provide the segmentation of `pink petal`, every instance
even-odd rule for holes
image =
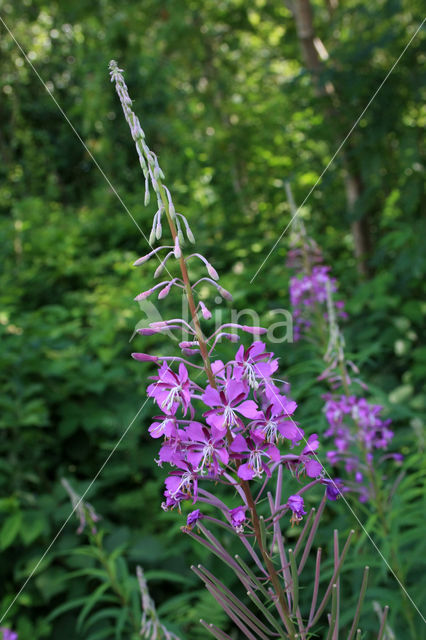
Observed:
[[[238,468],[237,476],[238,475],[241,479],[245,480],[249,480],[253,478],[255,474],[254,475],[254,471],[247,463],[242,465]]]
[[[211,426],[225,433],[226,427],[225,419],[223,414],[213,413],[212,413],[206,416],[206,422]]]
[[[249,451],[248,446],[245,439],[239,434],[237,434],[234,439],[229,448],[231,452],[239,453]]]
[[[248,400],[243,402],[235,408],[235,411],[239,412],[245,417],[254,419],[255,418],[260,418],[262,414],[259,410],[255,402],[251,400]]]
[[[320,463],[314,460],[309,460],[309,461],[305,463],[305,467],[307,476],[313,478],[315,478],[321,475],[323,467]]]
[[[211,407],[219,406],[223,405],[218,391],[209,385],[208,385],[202,397],[204,403]]]
[[[230,404],[243,393],[246,398],[247,394],[244,385],[240,382],[236,380],[232,380],[228,382],[226,389],[227,393]]]

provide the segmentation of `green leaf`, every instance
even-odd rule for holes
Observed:
[[[0,549],[4,550],[12,544],[19,532],[21,526],[22,520],[22,511],[17,511],[6,519],[1,529],[0,536]]]

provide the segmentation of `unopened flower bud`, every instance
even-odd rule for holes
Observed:
[[[212,316],[211,312],[208,309],[202,301],[199,302],[199,303],[201,310],[201,311],[203,318],[207,320],[211,318]]]
[[[200,353],[199,349],[193,349],[183,348],[182,350],[182,354],[189,357],[196,355]]]
[[[136,301],[139,301],[147,299],[151,294],[152,293],[152,289],[150,289],[146,291],[141,293],[133,299]]]
[[[267,333],[267,329],[260,327],[251,327],[246,325],[242,325],[242,330],[248,333],[255,335],[261,335]]]
[[[237,333],[223,333],[222,336],[223,337],[227,339],[231,342],[235,343],[239,341],[240,339]]]
[[[213,266],[209,263],[208,262],[206,266],[210,277],[215,280],[219,280],[219,276],[217,272]]]
[[[171,288],[171,283],[170,283],[160,291],[158,295],[158,299],[162,299],[166,297],[169,293]]]
[[[159,362],[159,358],[156,356],[152,356],[148,354],[142,353],[132,353],[131,355],[135,360],[140,361],[144,361]]]
[[[225,299],[232,302],[233,298],[230,292],[227,291],[227,290],[220,286],[218,286],[218,290],[221,296]]]

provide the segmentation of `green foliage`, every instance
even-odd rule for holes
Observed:
[[[255,308],[268,325],[274,310],[288,306],[287,237],[283,239],[253,282],[249,282],[291,217],[284,193],[284,179],[292,180],[296,201],[301,203],[420,22],[423,8],[418,0],[347,1],[330,16],[324,2],[314,1],[315,26],[330,55],[323,72],[336,88],[341,107],[331,123],[301,61],[294,20],[282,0],[245,2],[238,0],[175,3],[131,0],[125,4],[28,0],[24,3],[4,2],[1,14],[146,235],[153,209],[143,207],[143,186],[134,151],[107,75],[107,62],[114,57],[122,65],[150,144],[157,151],[180,210],[190,219],[202,252],[208,254],[240,308]],[[0,309],[0,489],[1,611],[5,611],[71,512],[58,479],[73,476],[81,494],[88,486],[145,400],[146,374],[128,355],[142,339],[129,340],[144,314],[131,299],[149,284],[147,272],[130,266],[146,249],[145,241],[9,35],[3,30],[1,42],[0,223],[1,248]],[[311,235],[318,240],[341,285],[351,319],[345,328],[346,340],[371,387],[394,420],[397,446],[405,453],[404,474],[393,499],[390,535],[376,538],[393,567],[388,541],[394,540],[411,597],[422,608],[420,556],[424,555],[423,523],[425,376],[424,318],[425,222],[421,215],[422,187],[422,37],[419,33],[346,145],[349,167],[363,185],[362,195],[351,213],[346,204],[341,156],[336,159],[301,211]],[[184,636],[203,639],[199,616],[223,627],[223,616],[187,569],[195,557],[209,568],[211,560],[179,533],[183,518],[160,511],[163,473],[152,463],[158,447],[145,435],[153,409],[147,403],[89,492],[89,498],[103,516],[109,532],[105,542],[115,572],[127,571],[128,593],[135,593],[134,569],[137,563],[163,577],[152,581],[152,591],[159,608]],[[80,544],[68,523],[5,619],[18,630],[20,640],[87,638],[122,620],[109,590],[95,592],[106,583],[96,572],[97,557],[71,552]],[[285,374],[299,403],[298,420],[307,431],[322,431],[320,388],[315,379],[322,367],[306,345],[277,344]],[[344,578],[342,587],[350,602],[362,565],[369,563],[371,588],[366,598],[372,618],[365,628],[376,629],[372,600],[391,605],[390,624],[399,638],[405,634],[399,589],[364,536],[359,533],[357,554],[353,559],[353,576]],[[358,281],[350,225],[356,218],[369,220],[370,280]],[[345,532],[354,525],[351,514],[340,503],[326,513],[322,544],[326,548],[334,525]],[[372,536],[378,526],[370,512],[350,503]],[[153,351],[166,348],[155,336],[146,342]],[[161,571],[184,577],[182,582],[171,582]],[[175,298],[161,307],[165,317],[176,302]]]

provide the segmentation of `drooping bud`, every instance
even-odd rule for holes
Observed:
[[[133,266],[139,266],[143,264],[149,260],[149,259],[160,251],[164,249],[169,249],[173,248],[169,245],[167,246],[162,246],[155,249],[149,253],[136,260],[133,264]]]
[[[182,354],[186,356],[192,356],[196,355],[200,353],[199,349],[193,349],[183,348],[182,350]]]
[[[134,301],[139,301],[147,299],[152,293],[153,291],[153,289],[149,289],[149,290],[143,292],[134,298]]]
[[[161,290],[158,295],[158,299],[162,299],[166,297],[169,293],[173,282],[172,280],[168,285]]]
[[[190,243],[195,244],[195,239],[191,229],[186,218],[183,214],[179,213],[175,214],[180,217],[182,220],[184,224],[187,237]]]
[[[153,335],[159,332],[160,331],[150,328],[139,328],[141,329],[137,329],[137,333],[142,334],[140,335],[148,336]]]
[[[220,286],[218,286],[218,290],[221,296],[225,299],[232,302],[233,298],[230,292],[227,291],[227,290]]]
[[[203,318],[207,320],[211,318],[212,316],[211,312],[208,309],[202,301],[200,301],[199,304]]]
[[[164,281],[160,283],[159,283],[150,289],[143,292],[134,298],[135,301],[145,300],[147,298],[157,289],[162,286],[165,285],[169,284],[169,281]]]
[[[266,334],[268,330],[264,328],[260,327],[252,327],[245,325],[241,326],[242,330],[248,333],[255,335],[259,335]]]
[[[143,362],[147,361],[154,362],[159,362],[159,358],[158,357],[143,353],[136,353],[136,352],[131,354],[132,358],[133,358],[138,361],[143,361]]]
[[[190,229],[188,225],[186,228],[187,237],[190,243],[195,244],[195,238],[193,234],[191,229]]]
[[[182,349],[191,349],[194,347],[198,347],[199,345],[198,341],[184,341],[179,343],[179,347]]]
[[[240,339],[240,337],[235,333],[221,333],[223,334],[218,334],[222,337],[227,339],[231,342],[235,343],[239,341]]]
[[[215,280],[219,280],[219,276],[217,272],[213,266],[209,263],[207,263],[206,266],[210,277]]]

